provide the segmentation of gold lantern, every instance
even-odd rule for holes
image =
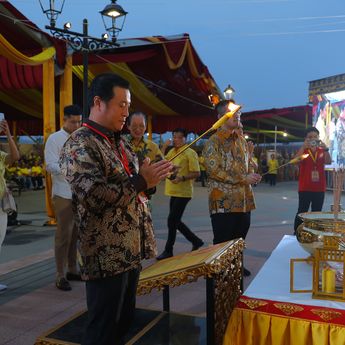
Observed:
[[[313,298],[345,301],[345,287],[344,283],[345,253],[343,246],[343,241],[340,237],[330,236],[324,236],[324,244],[322,248],[318,248],[315,250],[313,266]]]
[[[340,236],[323,236],[323,247],[315,248],[314,255],[304,259],[290,259],[290,293],[301,293],[312,292],[312,298],[319,299],[335,300],[340,301],[345,301],[345,285],[344,281],[345,255],[345,242]],[[312,290],[298,290],[294,288],[294,264],[297,262],[305,262],[312,265]]]

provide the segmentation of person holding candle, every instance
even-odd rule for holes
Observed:
[[[128,142],[131,148],[135,153],[136,153],[140,166],[147,156],[151,162],[159,161],[164,157],[157,144],[150,140],[145,138],[145,134],[147,127],[147,119],[146,115],[142,112],[137,111],[130,114],[127,120],[127,127],[130,133],[124,137]],[[150,200],[152,196],[156,191],[156,187],[147,190],[142,193],[144,195]],[[150,203],[148,203],[150,208],[151,209]]]
[[[142,112],[134,112],[129,115],[127,122],[127,126],[130,133],[126,138],[132,149],[137,155],[140,165],[146,157],[149,157],[151,162],[160,160],[164,157],[158,146],[151,140],[145,138],[145,134],[147,127],[147,119],[146,115]]]
[[[163,160],[150,164],[149,159],[145,159],[139,167],[138,158],[121,136],[121,131],[126,121],[131,100],[129,81],[113,73],[104,73],[96,76],[91,83],[89,90],[89,99],[90,115],[81,128],[71,134],[64,146],[60,155],[60,167],[72,190],[72,200],[78,231],[80,260],[82,277],[86,282],[86,294],[88,313],[88,320],[81,345],[124,344],[124,338],[134,317],[136,293],[142,259],[154,257],[156,253],[151,221],[148,209],[143,204],[147,201],[140,197],[140,193],[155,186],[169,175],[173,164]],[[151,238],[143,238],[144,232],[151,228]]]
[[[315,127],[311,127],[306,130],[305,140],[303,145],[296,153],[295,158],[302,156],[304,154],[308,154],[307,157],[299,162],[299,177],[298,192],[299,198],[298,209],[294,223],[294,233],[296,236],[296,231],[298,227],[302,222],[301,218],[297,215],[301,213],[308,212],[310,205],[312,213],[313,212],[321,211],[323,205],[326,188],[325,165],[331,163],[331,159],[328,148],[326,146],[319,138],[319,130]]]
[[[213,243],[215,244],[238,238],[245,239],[250,226],[251,211],[255,209],[255,201],[252,186],[261,181],[261,176],[253,171],[256,166],[252,159],[253,151],[241,134],[240,112],[238,111],[230,118],[213,134],[205,145],[203,152],[205,159],[205,166],[208,177],[209,191],[209,207],[212,226],[214,236]],[[216,109],[219,117],[223,116],[228,110],[230,101],[222,101],[217,104]],[[251,271],[244,269],[244,275],[249,276]]]
[[[173,129],[173,143],[174,147],[169,151],[165,158],[168,160],[178,153],[183,150],[185,151],[173,160],[176,169],[175,173],[168,178],[165,183],[165,195],[170,196],[169,213],[167,222],[168,228],[168,237],[164,251],[155,259],[160,260],[173,256],[173,247],[175,242],[177,230],[181,232],[186,239],[192,243],[192,250],[196,250],[201,247],[204,243],[198,236],[196,236],[182,220],[183,213],[188,203],[193,196],[193,183],[196,178],[200,176],[200,171],[197,153],[192,148],[185,149],[187,133],[185,129],[181,128]]]

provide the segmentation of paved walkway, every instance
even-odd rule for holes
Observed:
[[[29,224],[12,227],[6,237],[0,256],[0,283],[8,284],[8,290],[0,294],[0,345],[24,345],[33,344],[38,336],[85,308],[84,286],[82,282],[72,282],[72,291],[66,293],[55,288],[54,283],[55,272],[53,255],[54,227],[44,226],[46,218],[43,191],[28,191],[17,197],[19,213],[18,220],[32,222]],[[247,248],[245,252],[245,265],[253,274],[244,281],[245,288],[249,284],[284,234],[292,234],[294,217],[297,206],[297,182],[285,182],[273,187],[263,184],[258,185],[255,189],[257,204],[257,210],[252,213],[252,225],[247,238]],[[204,240],[207,245],[212,243],[212,234],[207,202],[207,190],[196,183],[195,196],[187,207],[183,220]],[[205,281],[202,279],[195,283],[171,289],[171,307],[173,311],[197,315],[205,315]],[[153,216],[158,247],[163,250],[167,233],[166,226],[169,199],[163,195],[163,190],[161,186],[153,199]],[[138,297],[138,307],[157,309],[162,307],[161,293],[154,292],[150,295]],[[174,248],[175,254],[191,250],[191,245],[179,234]],[[331,194],[327,192],[324,209],[329,210],[332,198]]]

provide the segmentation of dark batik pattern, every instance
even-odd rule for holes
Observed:
[[[73,205],[75,210],[76,221],[79,231],[79,240],[78,247],[80,255],[82,275],[84,279],[96,279],[115,275],[139,266],[142,257],[150,258],[156,254],[154,238],[145,233],[153,233],[151,217],[147,208],[139,202],[137,190],[125,170],[119,156],[121,154],[120,141],[125,150],[132,174],[138,174],[138,162],[136,156],[127,144],[122,141],[119,136],[109,137],[110,143],[100,135],[85,127],[82,127],[71,135],[65,144],[60,157],[60,165],[67,181],[71,184]],[[141,247],[141,242],[146,245]]]

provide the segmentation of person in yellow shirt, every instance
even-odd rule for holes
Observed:
[[[275,154],[271,154],[270,158],[271,158],[268,162],[268,171],[269,181],[271,186],[275,186],[277,177],[279,164],[277,159],[276,158]]]
[[[40,160],[36,160],[34,164],[31,169],[31,180],[33,185],[33,189],[36,190],[43,189],[43,169],[40,163]]]
[[[18,177],[23,187],[28,190],[31,188],[31,170],[25,162],[26,161],[22,161],[21,160],[20,165],[18,168]]]
[[[202,246],[205,243],[191,231],[185,223],[181,221],[186,206],[193,196],[193,180],[200,176],[200,171],[197,153],[193,149],[188,148],[175,159],[172,162],[176,167],[175,171],[165,183],[165,195],[170,196],[169,214],[167,219],[168,231],[168,237],[164,251],[156,258],[159,260],[173,256],[173,247],[175,242],[177,230],[178,230],[184,235],[186,239],[192,243],[192,250],[196,250]],[[167,161],[177,153],[183,149],[186,143],[187,131],[181,128],[178,128],[173,131],[173,147],[166,156]]]

